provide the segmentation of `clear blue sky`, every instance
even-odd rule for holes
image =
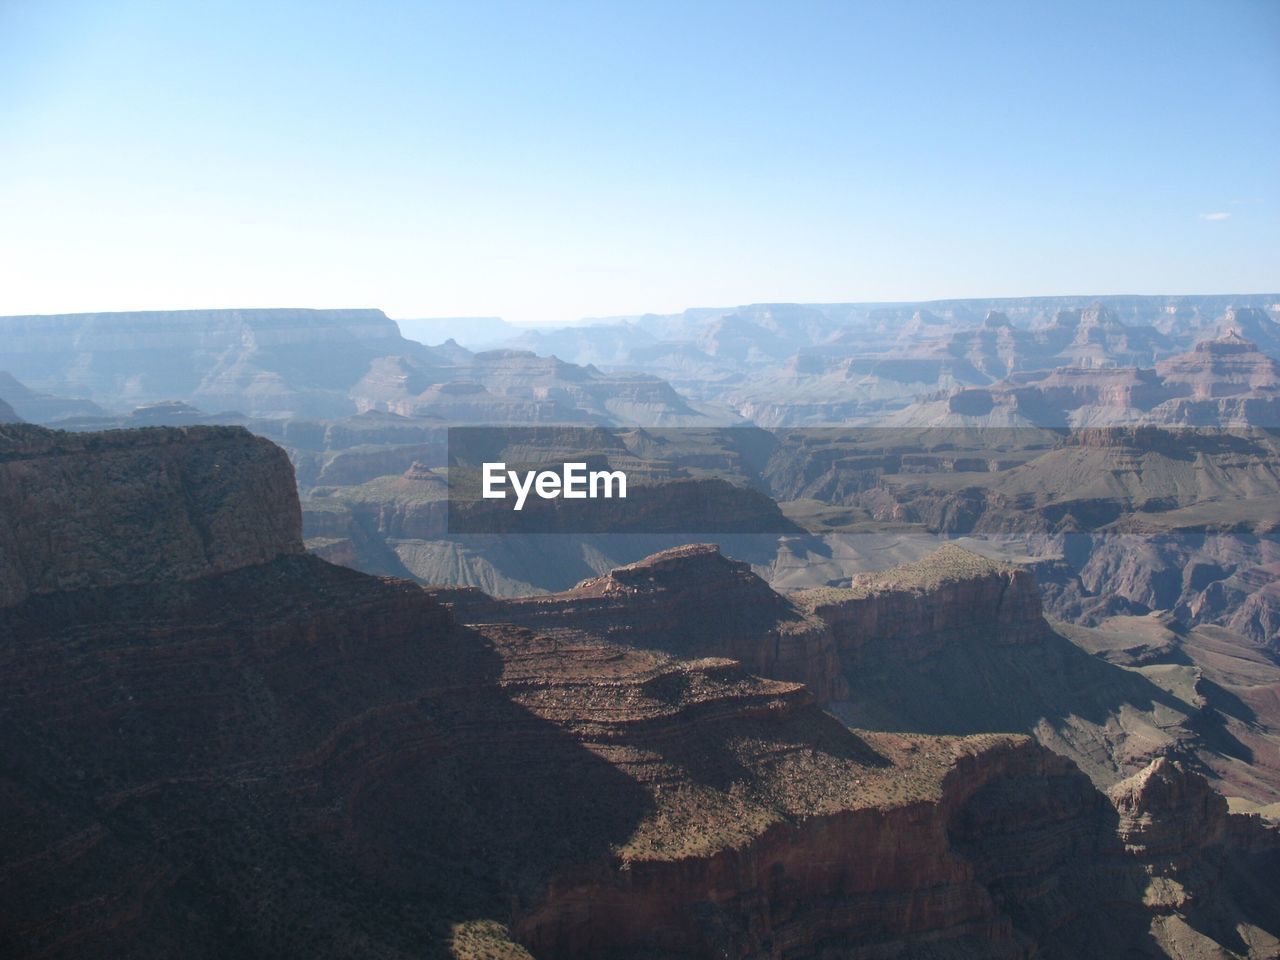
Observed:
[[[1280,289],[1280,1],[1161,2],[607,3],[179,2],[0,0],[0,313],[219,306],[381,306],[393,316],[500,314],[514,320],[552,320],[767,300],[820,301],[1115,292],[1259,292]]]

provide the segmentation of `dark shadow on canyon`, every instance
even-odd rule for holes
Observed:
[[[922,659],[906,662],[892,644],[877,644],[862,649],[857,655],[843,654],[844,675],[849,685],[849,697],[835,706],[837,714],[853,727],[960,735],[987,732],[1028,732],[1044,720],[1058,729],[1072,717],[1102,726],[1126,705],[1147,713],[1161,705],[1196,720],[1200,709],[1169,693],[1141,675],[1109,663],[1081,649],[1059,634],[1047,631],[1041,640],[1029,643],[997,645],[975,636],[968,642],[948,642]],[[1221,725],[1201,725],[1212,729],[1212,748],[1247,761],[1253,753]]]
[[[441,610],[410,584],[383,582],[306,557],[291,557],[204,580],[46,595],[0,612],[0,668],[7,679],[0,728],[0,814],[8,826],[0,843],[0,894],[7,904],[0,930],[0,951],[15,956],[57,949],[59,956],[315,957],[445,958],[452,924],[481,917],[504,923],[561,868],[600,859],[628,837],[649,806],[646,791],[563,729],[516,704],[499,684],[503,659],[492,643],[477,631],[449,625]]]

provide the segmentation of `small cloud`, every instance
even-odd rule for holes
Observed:
[[[1231,213],[1227,212],[1212,212],[1200,214],[1200,219],[1208,221],[1223,221],[1228,219],[1231,217]]]

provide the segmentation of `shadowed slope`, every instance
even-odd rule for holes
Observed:
[[[700,588],[712,605],[750,598],[770,629],[815,623],[712,548],[695,548],[626,567],[550,602],[583,615],[461,627],[438,600],[410,583],[368,577],[297,553],[296,523],[264,562],[253,555],[210,568],[161,561],[181,523],[128,526],[145,578],[121,582],[109,564],[91,563],[92,526],[74,525],[76,551],[50,561],[78,573],[72,589],[40,589],[0,606],[0,757],[1,951],[10,956],[463,958],[736,957],[751,960],[832,956],[1104,957],[1123,947],[1174,951],[1180,941],[1129,923],[1103,943],[1082,918],[1133,912],[1172,922],[1184,902],[1212,906],[1257,957],[1275,945],[1258,907],[1205,879],[1228,868],[1262,883],[1261,903],[1274,898],[1274,832],[1208,806],[1144,804],[1143,815],[1173,848],[1123,847],[1117,810],[1072,763],[1017,735],[960,738],[852,731],[821,710],[802,683],[753,676],[725,657],[698,655],[696,630],[678,639],[684,661],[658,648],[671,610],[695,612]],[[82,476],[87,498],[105,462],[131,478],[148,477],[154,433],[86,437],[73,470],[47,457],[26,461],[52,478]],[[154,486],[165,517],[174,498],[207,522],[246,482],[208,465]],[[1001,642],[1026,646],[1031,612],[1005,571],[976,571],[983,583],[1006,586],[995,616]],[[1144,901],[1141,882],[1167,854],[1197,866],[1182,900]],[[224,440],[247,457],[260,443],[243,434],[217,434],[165,446],[190,468]],[[177,558],[232,557],[238,524],[203,526],[220,533]],[[973,570],[936,577],[923,567],[913,584],[923,602],[973,580]],[[467,590],[446,595],[460,618],[512,608]],[[289,470],[281,457],[267,457],[253,486],[271,490]],[[35,540],[61,527],[39,510],[19,530]],[[1194,773],[1178,769],[1183,795],[1205,794]],[[742,616],[709,641],[733,644]],[[608,632],[633,610],[635,632]],[[103,516],[116,521],[122,501],[107,497]]]

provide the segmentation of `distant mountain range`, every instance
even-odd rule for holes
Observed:
[[[377,310],[212,310],[12,317],[0,317],[0,395],[19,407],[27,400],[32,419],[51,424],[63,419],[125,414],[138,405],[180,401],[207,413],[234,411],[238,418],[332,419],[374,409],[443,421],[490,423],[535,422],[690,424],[709,421],[666,383],[648,374],[612,374],[511,349],[475,354],[450,341],[431,348],[401,336],[396,323]]]
[[[1190,426],[1280,426],[1280,362],[1267,355],[1233,328],[1217,338],[1200,341],[1187,353],[1159,360],[1152,367],[1075,365],[1018,373],[988,387],[970,386],[929,395],[889,416],[888,422],[898,425],[1080,426],[1143,423]]]
[[[379,310],[208,310],[0,317],[0,394],[22,418],[44,423],[126,414],[142,404],[181,401],[208,415],[230,410],[246,418],[330,420],[370,410],[458,423],[572,423],[668,425],[750,422],[763,426],[821,425],[866,421],[945,395],[1007,381],[1030,383],[1037,372],[1123,368],[1144,370],[1231,330],[1273,359],[1280,357],[1280,293],[1231,296],[1061,297],[888,304],[759,304],[727,309],[700,309],[521,332],[496,318],[404,321],[405,331]],[[402,335],[406,331],[424,340],[461,332],[478,352],[446,337],[430,345]],[[1189,368],[1178,376],[1204,379]]]
[[[683,395],[739,415],[761,426],[823,425],[875,418],[909,405],[922,395],[990,384],[1017,374],[1060,368],[1152,367],[1159,360],[1191,349],[1196,342],[1234,330],[1272,356],[1280,357],[1280,294],[1234,296],[1021,298],[889,304],[759,304],[723,310],[690,310],[676,315],[645,315],[598,324],[524,332],[500,344],[611,370],[639,371],[666,379]]]

